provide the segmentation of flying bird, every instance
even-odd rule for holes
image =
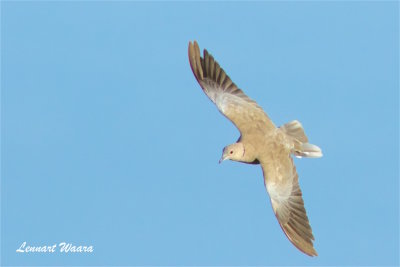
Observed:
[[[323,157],[321,150],[318,146],[310,144],[302,126],[297,120],[292,121],[277,128],[269,117],[258,104],[237,87],[205,48],[201,58],[198,42],[189,42],[188,52],[190,65],[194,75],[204,92],[217,107],[219,111],[235,125],[240,132],[240,136],[236,143],[224,147],[220,161],[229,160],[252,164],[260,164],[263,172],[265,186],[269,194],[272,207],[278,221],[287,238],[301,251],[310,256],[318,256],[313,244],[314,238],[305,209],[301,191],[299,186],[298,175],[293,160],[291,156],[313,158]]]

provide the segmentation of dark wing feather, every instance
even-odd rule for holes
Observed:
[[[244,94],[244,92],[236,86],[225,72],[208,52],[204,50],[204,57],[201,57],[199,47],[196,41],[193,43],[189,42],[189,61],[194,75],[205,93],[213,103],[215,103],[220,112],[235,124],[243,136],[253,131],[262,129],[264,132],[276,128],[275,126],[262,109],[257,103]]]
[[[282,158],[276,161],[267,163],[262,163],[265,184],[270,197],[272,206],[279,223],[282,229],[290,241],[301,251],[310,256],[317,256],[317,253],[313,246],[314,237],[312,231],[304,206],[301,189],[299,188],[298,175],[292,159],[289,155],[285,156],[282,155]]]

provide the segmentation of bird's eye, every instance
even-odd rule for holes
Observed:
[[[233,151],[230,151],[230,154],[233,154]]]

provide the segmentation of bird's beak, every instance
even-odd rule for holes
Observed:
[[[223,162],[225,159],[226,161],[226,157],[224,154],[219,161],[219,164]]]

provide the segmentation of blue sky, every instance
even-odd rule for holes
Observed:
[[[394,1],[306,2],[108,2],[104,1],[50,2],[1,2],[1,265],[327,265],[399,265],[399,3]],[[295,159],[307,210],[319,257],[310,258],[297,251],[286,238],[276,221],[264,186],[260,167],[231,162],[218,163],[223,146],[237,141],[239,133],[231,123],[222,116],[202,92],[190,69],[187,56],[187,43],[194,39],[211,53],[239,87],[260,104],[278,126],[296,118],[301,121],[311,142],[323,148],[324,157],[320,159]],[[22,254],[15,251],[23,242],[36,246],[51,245],[62,242],[94,246],[93,254]]]

